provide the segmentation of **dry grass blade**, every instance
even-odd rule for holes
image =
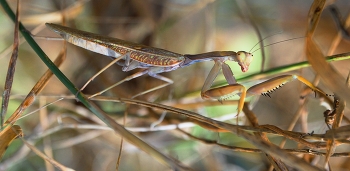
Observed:
[[[19,107],[16,110],[10,117],[6,122],[7,123],[14,123],[19,118],[26,108],[30,106],[35,100],[35,98],[43,89],[47,84],[50,78],[52,77],[53,73],[49,70],[47,70],[32,89],[25,99],[23,101]],[[66,56],[65,54],[65,50],[62,49],[62,50],[55,61],[55,65],[60,66],[63,62],[64,61]]]
[[[237,134],[243,137],[258,148],[265,152],[269,154],[273,157],[281,159],[281,161],[300,170],[309,170],[307,171],[316,170],[323,170],[319,168],[311,165],[305,161],[295,156],[284,151],[277,146],[272,144],[268,143],[265,141],[258,139],[254,136],[243,131],[239,129],[238,130]]]
[[[22,20],[23,23],[30,25],[43,24],[41,23],[51,22],[55,23],[60,22],[63,20],[63,16],[62,13],[66,15],[64,16],[66,20],[70,20],[70,19],[74,18],[82,12],[83,8],[83,6],[87,0],[79,0],[69,7],[63,10],[64,11],[59,11],[48,13],[34,15],[23,17]]]
[[[21,127],[17,125],[12,125],[14,126],[9,126],[4,129],[0,132],[0,160],[1,160],[7,148],[12,142],[13,140],[19,136],[23,136],[23,133]]]
[[[343,126],[336,129],[332,129],[327,131],[325,135],[325,138],[330,139],[335,138],[333,139],[341,140],[345,140],[350,138],[350,133],[349,135],[350,129],[350,125],[346,125],[348,126]]]
[[[247,148],[231,146],[232,145],[227,145],[218,143],[216,140],[208,140],[200,138],[194,136],[189,133],[186,132],[179,128],[177,129],[179,131],[192,139],[197,140],[203,143],[211,145],[216,145],[223,148],[238,152],[242,152],[261,153],[261,150],[257,149]]]
[[[255,114],[249,109],[248,104],[249,103],[245,103],[243,109],[244,112],[246,116],[249,121],[254,127],[258,127],[259,125],[258,120]],[[280,159],[276,158],[273,157],[268,154],[265,154],[268,159],[274,168],[279,171],[286,170],[288,170],[286,166]],[[258,139],[259,137],[268,143],[271,143],[267,137],[268,136],[264,133],[255,132],[254,134]]]
[[[123,142],[124,140],[122,136],[120,143],[120,146],[119,151],[118,158],[116,162],[116,170],[118,171],[119,169],[121,159],[123,148]],[[125,110],[123,120],[123,126],[125,127],[126,122],[128,113],[127,110]],[[130,105],[126,105],[126,108],[130,107],[128,106]]]
[[[314,1],[309,13],[309,26],[307,34],[306,43],[306,53],[308,60],[313,68],[321,77],[323,81],[327,86],[330,89],[336,94],[346,101],[350,102],[350,93],[349,89],[344,85],[345,79],[331,66],[325,61],[324,56],[319,48],[312,39],[312,36],[314,32],[320,17],[321,12],[324,7],[324,1]]]
[[[331,12],[333,20],[334,20],[338,30],[339,30],[338,33],[337,37],[338,36],[347,40],[350,40],[350,36],[346,29],[346,27],[349,27],[345,25],[344,26],[341,15],[339,11],[335,5],[329,5],[329,8]]]
[[[177,129],[181,132],[185,134],[192,139],[197,140],[203,143],[211,145],[216,145],[223,148],[237,152],[259,153],[262,153],[262,151],[258,149],[247,148],[239,147],[232,146],[218,143],[217,141],[204,139],[196,137],[186,132],[181,129]],[[290,153],[301,154],[308,154],[322,156],[326,156],[326,153],[321,153],[323,152],[316,151],[309,149],[285,149],[283,150]],[[331,156],[334,157],[349,157],[350,155],[349,153],[335,153]]]
[[[350,102],[350,93],[349,88],[346,87],[344,83],[345,79],[332,67],[324,60],[324,57],[320,50],[312,39],[310,35],[307,39],[307,57],[313,68],[321,77],[324,82],[327,86],[329,88],[336,94],[337,94],[343,99],[346,101]]]
[[[100,136],[104,133],[104,131],[98,130],[93,130],[88,132],[87,132],[77,136],[71,138],[65,139],[64,140],[55,142],[55,143],[52,148],[55,149],[61,149],[68,148],[72,146],[80,144],[88,141]]]
[[[320,19],[321,14],[325,6],[325,0],[314,0],[312,6],[310,8],[308,16],[308,28],[307,33],[310,33],[312,35],[314,33]]]
[[[0,59],[1,59],[5,57],[12,52],[12,47],[10,46],[8,47],[0,53]],[[34,35],[41,31],[46,27],[44,26],[46,25],[43,24],[39,25],[33,29],[29,31],[32,33],[30,34],[34,34]],[[19,40],[19,46],[23,44],[25,42],[25,38],[22,36]]]
[[[227,105],[236,105],[238,104],[238,100],[227,100],[225,101],[220,102],[218,101],[204,101],[189,103],[182,103],[170,104],[169,102],[169,106],[172,106],[176,108],[187,109],[187,110],[191,109],[195,109],[206,106],[210,106]]]
[[[43,108],[39,113],[40,117],[40,122],[41,128],[45,130],[49,128],[50,124],[50,120],[48,116],[48,112],[47,108]],[[45,154],[50,158],[54,158],[53,155],[52,143],[51,138],[50,136],[43,138],[43,148],[44,154]],[[48,171],[54,171],[55,169],[53,165],[48,161],[45,161],[45,169]],[[42,106],[46,103],[46,98],[39,98],[39,105]]]
[[[304,145],[308,147],[315,148],[324,148],[326,147],[322,144],[318,143],[312,143],[307,141],[303,139],[299,136],[298,135],[286,132],[275,126],[271,125],[262,125],[258,127],[270,129],[271,130],[278,134],[279,134],[287,138],[295,141]]]
[[[13,51],[11,57],[9,64],[7,73],[6,78],[5,86],[4,87],[4,91],[2,95],[3,98],[1,112],[1,119],[0,117],[1,123],[1,128],[3,128],[4,119],[7,112],[8,105],[9,103],[9,99],[13,82],[13,78],[15,73],[15,68],[17,60],[18,55],[19,39],[19,1],[17,1],[16,16],[14,35]]]
[[[330,47],[329,52],[327,55],[333,54],[333,53],[341,41],[343,33],[342,34],[342,30],[339,30],[337,35],[332,42]],[[345,22],[344,21],[344,25],[342,26],[346,27],[341,29],[343,29],[348,28],[350,25],[350,14],[349,14]],[[337,23],[341,21],[338,21],[339,19],[335,21],[338,26],[342,23]],[[335,8],[334,6],[333,8]],[[339,27],[338,29],[340,29]]]
[[[23,138],[21,138],[21,139],[25,145],[29,148],[36,154],[46,161],[50,163],[57,168],[63,171],[71,171],[74,170],[63,165],[51,158],[50,158],[47,156],[34,146],[32,145]]]
[[[335,121],[332,126],[332,129],[337,129],[339,127],[344,116],[344,112],[346,105],[345,101],[344,100],[339,98],[338,95],[335,95],[334,100],[335,105],[334,105],[336,109],[335,108],[336,112],[336,116]],[[350,87],[350,71],[349,73],[346,80],[345,85],[346,87]]]

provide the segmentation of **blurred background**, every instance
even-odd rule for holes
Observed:
[[[254,59],[248,72],[242,73],[239,66],[234,62],[228,62],[236,78],[240,78],[276,67],[292,64],[306,60],[303,37],[306,33],[308,12],[312,1],[295,0],[291,1],[263,0],[259,1],[205,0],[83,0],[79,1],[67,0],[26,0],[21,2],[20,19],[27,29],[37,36],[36,41],[53,61],[63,46],[63,41],[49,39],[58,36],[44,26],[44,22],[62,24],[63,19],[68,27],[100,34],[167,50],[182,54],[194,54],[215,51],[252,51],[272,43],[281,42],[253,52]],[[35,113],[18,121],[24,132],[26,138],[30,139],[39,149],[44,149],[48,137],[53,158],[62,164],[77,170],[114,170],[119,151],[120,137],[111,130],[68,128],[58,128],[63,124],[89,124],[102,125],[94,120],[94,116],[75,100],[68,98],[43,109],[47,114],[49,124],[43,127],[39,120],[39,112]],[[190,139],[175,129],[159,131],[137,131],[136,128],[147,128],[159,118],[161,111],[138,106],[112,102],[96,102],[100,107],[122,124],[125,111],[129,112],[126,127],[134,128],[135,134],[164,153],[177,159],[196,170],[268,170],[269,164],[263,154],[236,152]],[[170,105],[193,111],[212,118],[233,118],[236,114],[236,105],[204,105],[200,95],[200,90],[214,62],[203,62],[160,75],[173,79],[174,84],[136,98],[146,101]],[[295,80],[273,93],[270,98],[262,96],[250,98],[252,111],[257,115],[260,124],[270,124],[286,129],[300,106],[300,93],[305,87]],[[25,41],[20,48],[8,116],[14,111],[47,68]],[[83,86],[87,80],[111,61],[108,57],[68,44],[67,49],[67,59],[60,68],[64,73],[78,88]],[[45,165],[45,161],[24,147],[20,140],[16,140],[9,148],[0,165],[2,170],[49,170],[50,166]],[[349,40],[343,40],[330,52],[331,43],[339,31],[328,7],[323,12],[314,38],[326,56],[349,52]],[[169,169],[145,153],[124,141],[121,162],[118,170],[165,170]],[[322,135],[327,129],[322,113],[328,108],[321,105],[322,99],[316,98],[311,94],[304,114],[293,130],[308,133],[313,131]],[[1,9],[0,14],[0,63],[0,84],[2,89],[12,48],[14,24]],[[129,98],[138,93],[164,83],[149,76],[143,76],[127,82],[105,93],[106,96]],[[113,65],[90,83],[83,93],[93,94],[101,90],[135,72],[123,72],[120,66]],[[185,130],[195,136],[220,142],[225,144],[242,147],[254,147],[242,139],[233,134],[211,132],[200,127],[191,125]],[[71,95],[64,85],[54,76],[35,103],[27,112],[32,111],[63,96]],[[345,22],[349,12],[349,1],[341,0],[333,2]],[[331,165],[334,170],[349,168],[348,158],[331,158]],[[303,76],[312,82],[315,75],[311,68],[305,68],[282,74],[295,74]],[[346,78],[350,68],[348,60],[331,63]],[[262,74],[260,79],[249,80],[240,83],[249,87],[274,76],[266,77]],[[220,74],[213,85],[225,84],[224,76]],[[168,113],[169,118],[175,117],[178,123],[190,121]],[[279,143],[282,137],[270,135],[270,140],[275,143]],[[286,148],[297,148],[296,143],[287,141]],[[321,82],[318,86],[327,93],[332,94]],[[17,1],[9,0],[9,4],[15,9]],[[239,124],[246,124],[242,113]],[[348,145],[339,150],[347,150]],[[235,123],[232,119],[226,122]],[[196,107],[188,106],[196,103]],[[55,132],[47,132],[55,128]]]

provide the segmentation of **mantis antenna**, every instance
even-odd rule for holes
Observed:
[[[266,39],[270,37],[275,36],[275,35],[283,33],[283,31],[279,31],[281,32],[278,32],[274,34],[268,36],[264,38],[255,44],[249,51],[250,52],[252,52],[250,51],[260,43]],[[264,47],[265,47],[265,46],[264,45]],[[255,51],[254,50],[254,52],[255,52]]]
[[[304,38],[306,37],[304,36],[300,37],[298,37],[284,40],[276,42],[263,46],[264,47],[266,47],[276,44],[288,41],[293,40]],[[253,53],[260,49],[259,47],[258,49],[257,49],[250,53]],[[265,37],[263,40],[266,39]],[[260,40],[259,44],[261,42]],[[254,48],[256,46],[255,44]],[[273,35],[269,36],[270,37]]]

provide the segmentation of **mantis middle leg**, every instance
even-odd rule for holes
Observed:
[[[123,83],[124,82],[128,81],[141,76],[147,74],[150,76],[166,82],[166,83],[148,90],[144,91],[133,96],[131,97],[134,98],[138,96],[143,95],[150,92],[157,90],[173,83],[173,80],[172,80],[168,78],[157,74],[152,72],[150,69],[146,69],[146,70],[141,71],[131,75],[116,83],[110,86],[102,91],[101,91],[90,96],[89,98],[96,97],[94,96],[100,95],[105,92]]]

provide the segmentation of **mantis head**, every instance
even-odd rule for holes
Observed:
[[[236,59],[233,60],[239,63],[238,64],[242,67],[241,68],[242,72],[244,72],[248,71],[250,63],[251,63],[253,59],[253,55],[251,53],[243,51],[238,51],[236,54]]]

